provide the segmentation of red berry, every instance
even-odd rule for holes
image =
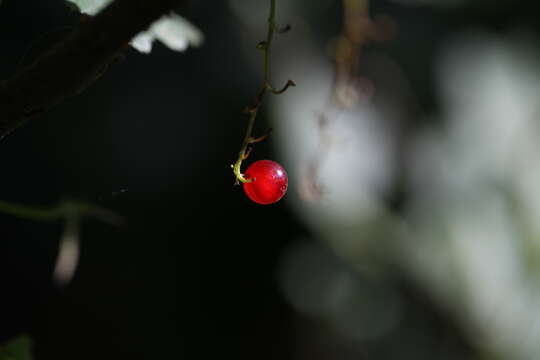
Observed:
[[[279,164],[270,160],[260,160],[251,164],[247,169],[244,175],[247,179],[252,179],[251,182],[243,184],[244,191],[248,197],[256,203],[265,205],[274,203],[280,200],[286,193],[288,185],[288,178],[285,169]]]

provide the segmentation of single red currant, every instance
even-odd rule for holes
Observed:
[[[244,175],[247,179],[251,179],[253,181],[243,184],[243,187],[246,194],[251,200],[259,204],[265,205],[274,203],[280,200],[286,193],[288,185],[288,178],[285,169],[279,164],[270,160],[260,160],[251,164],[247,169]]]

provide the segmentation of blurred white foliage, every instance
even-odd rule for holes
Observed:
[[[140,33],[132,40],[131,45],[142,53],[150,53],[152,48],[153,41],[157,39],[170,49],[176,51],[184,51],[190,46],[200,46],[203,41],[203,35],[198,29],[182,17],[174,13],[163,16],[160,20],[153,23],[151,27],[145,32]]]
[[[143,53],[150,53],[152,49],[152,43],[157,39],[173,51],[185,51],[189,45],[194,46],[198,46],[202,44],[204,37],[200,30],[182,17],[172,12],[170,14],[162,16],[161,18],[152,24],[148,30],[137,35],[130,43],[134,48]],[[65,0],[77,6],[81,12],[91,15],[95,15],[108,5],[113,0]]]
[[[303,178],[306,167],[318,150],[321,131],[318,125],[319,118],[323,111],[328,120],[329,148],[322,155],[318,164],[318,179],[324,195],[319,201],[306,208],[304,202],[295,202],[295,205],[302,207],[301,214],[306,214],[310,221],[324,227],[356,224],[360,225],[361,221],[377,216],[381,210],[381,198],[392,180],[394,164],[392,154],[394,143],[393,135],[386,118],[374,107],[368,104],[363,104],[345,111],[330,109],[327,103],[332,84],[332,66],[314,58],[302,58],[302,54],[296,53],[293,61],[281,71],[293,75],[297,86],[288,91],[286,95],[275,98],[276,106],[271,109],[276,111],[274,118],[279,119],[279,142],[289,168],[290,178],[297,182]],[[296,183],[291,190],[297,190],[301,184]]]
[[[445,307],[454,314],[473,342],[502,359],[537,360],[540,353],[540,226],[540,167],[535,161],[540,157],[540,56],[521,34],[513,38],[501,39],[476,34],[467,34],[449,46],[442,56],[439,66],[440,93],[444,110],[444,126],[428,128],[418,134],[410,150],[408,168],[410,173],[408,197],[411,202],[405,213],[412,224],[402,242],[393,252],[410,270],[412,275]],[[329,132],[332,138],[328,154],[322,159],[319,170],[324,192],[319,202],[310,204],[288,196],[301,215],[329,242],[337,253],[346,259],[358,262],[366,253],[357,251],[369,238],[365,226],[370,220],[386,214],[382,198],[394,176],[392,119],[371,105],[364,104],[350,110],[330,113]],[[272,108],[280,130],[278,139],[292,180],[302,178],[302,168],[316,149],[318,141],[317,115],[324,109],[330,91],[332,69],[321,62],[317,55],[296,47],[294,59],[283,54],[279,75],[292,76],[298,85],[284,96],[274,99],[276,106]],[[308,258],[285,262],[284,292],[295,307],[307,313],[332,314],[341,281],[337,272],[334,280],[318,284],[313,278],[330,279],[327,266],[321,261],[313,262]],[[309,263],[320,264],[310,268]]]
[[[418,278],[444,304],[457,315],[464,327],[470,331],[472,340],[505,358],[529,360],[537,359],[540,352],[540,267],[529,266],[527,257],[540,253],[540,190],[540,168],[536,161],[540,154],[540,128],[538,124],[540,97],[540,58],[521,36],[503,40],[476,34],[468,34],[449,47],[442,57],[439,68],[440,89],[444,105],[446,129],[429,129],[419,135],[410,157],[412,204],[408,213],[419,233],[404,244],[404,258]]]
[[[444,110],[444,126],[428,128],[416,135],[408,156],[409,180],[407,218],[411,224],[401,242],[384,239],[395,247],[387,256],[405,265],[415,279],[458,319],[471,340],[499,359],[536,360],[540,351],[540,216],[540,120],[540,56],[523,35],[504,39],[469,33],[448,46],[441,58],[439,69],[440,93]],[[295,193],[307,162],[316,151],[319,139],[318,116],[326,107],[332,84],[332,68],[310,42],[309,31],[295,22],[294,31],[274,44],[272,76],[280,83],[291,77],[298,85],[284,95],[272,99],[275,105],[270,107],[276,122],[274,140],[278,145],[291,179],[289,202],[321,238],[329,242],[335,252],[355,265],[364,261],[370,252],[355,251],[371,238],[365,226],[370,220],[387,214],[382,199],[394,177],[394,148],[393,117],[368,104],[362,104],[351,110],[327,112],[331,145],[328,154],[321,159],[320,180],[323,186],[323,197],[316,203],[301,201]],[[340,307],[347,311],[342,295],[358,286],[321,249],[295,248],[286,257],[281,267],[280,278],[283,291],[289,302],[300,311],[313,316],[322,316],[338,324]],[[461,3],[457,1],[401,0],[408,3],[441,5]],[[232,7],[239,10],[244,0],[231,0]],[[362,329],[362,322],[354,321],[353,329]],[[282,45],[286,40],[295,45]],[[387,249],[381,241],[379,247]]]

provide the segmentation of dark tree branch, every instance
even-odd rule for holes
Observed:
[[[149,27],[152,23],[184,0],[116,0],[98,15],[83,22],[63,41],[44,53],[32,63],[7,80],[0,82],[0,138],[8,134],[27,120],[38,116],[69,97],[80,93],[98,78],[115,59],[135,35]]]

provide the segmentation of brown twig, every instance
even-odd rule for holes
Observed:
[[[135,35],[149,27],[151,23],[170,11],[184,0],[116,0],[98,15],[81,23],[66,39],[42,54],[40,57],[10,78],[0,83],[0,138],[10,133],[26,121],[35,118],[67,98],[76,95],[85,89],[101,76],[107,68]]]

